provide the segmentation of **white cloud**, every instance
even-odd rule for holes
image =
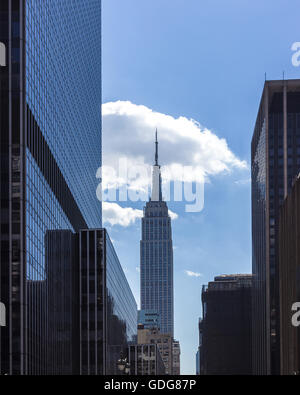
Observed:
[[[201,125],[196,121],[182,116],[177,118],[162,113],[156,112],[145,106],[133,104],[129,101],[117,101],[103,104],[103,164],[118,169],[118,159],[126,157],[129,166],[148,165],[149,169],[148,176],[133,177],[127,186],[134,190],[147,191],[151,176],[150,166],[154,160],[154,132],[158,127],[159,141],[159,160],[163,168],[163,179],[177,180],[182,177],[179,170],[182,166],[191,166],[190,170],[183,175],[184,181],[195,181],[202,182],[205,177],[207,181],[210,176],[239,169],[247,169],[247,163],[239,159],[230,149],[225,139],[219,137],[214,133]],[[126,185],[126,180],[120,175],[110,175],[103,173],[104,183],[108,187]]]
[[[143,210],[134,209],[130,207],[121,207],[119,204],[110,202],[103,202],[102,205],[103,219],[103,223],[111,225],[111,226],[118,225],[125,227],[127,227],[134,224],[137,220],[142,218],[143,214]],[[170,210],[169,209],[169,214],[172,220],[176,220],[178,217],[178,215]]]
[[[172,220],[174,220],[178,219],[178,214],[174,212],[173,213],[170,209],[169,211],[169,216],[170,216]]]
[[[185,272],[188,276],[193,277],[194,277],[198,278],[204,276],[200,273],[194,272],[193,271],[185,270]]]
[[[154,161],[154,134],[157,127],[159,136],[159,161],[162,166],[162,177],[164,182],[175,181],[198,182],[209,181],[210,177],[222,173],[228,173],[234,170],[247,170],[247,163],[239,159],[230,149],[225,139],[220,138],[214,133],[201,125],[196,121],[182,116],[177,118],[162,113],[156,112],[145,106],[133,104],[129,101],[118,101],[103,104],[103,185],[105,193],[110,192],[115,189],[120,191],[124,187],[131,193],[140,195],[142,201],[148,200],[149,186],[151,182],[151,167]],[[124,208],[117,203],[119,195],[114,198],[103,199],[103,211],[104,223],[112,225],[130,226],[143,216],[142,211],[128,207]],[[129,176],[124,170],[125,166],[129,169],[135,169],[142,166],[145,171]],[[173,220],[179,218],[177,214],[170,211],[169,214]],[[182,166],[189,166],[188,171],[182,172]],[[123,201],[135,201],[131,197]],[[125,157],[125,161],[121,162]]]
[[[136,220],[141,218],[143,214],[142,210],[132,209],[134,208],[128,207],[124,208],[116,203],[103,202],[102,211],[103,209],[103,223],[109,224],[113,226],[118,225],[125,227],[127,227],[135,223]]]

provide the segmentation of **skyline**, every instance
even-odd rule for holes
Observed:
[[[195,361],[191,356],[197,352],[197,323],[201,313],[201,286],[220,274],[251,273],[250,145],[266,73],[268,79],[281,79],[284,71],[286,79],[299,78],[300,70],[292,64],[292,45],[300,40],[297,27],[297,2],[292,0],[287,8],[284,1],[267,1],[254,8],[252,2],[229,1],[225,4],[219,1],[190,1],[188,7],[180,0],[173,1],[171,8],[168,2],[154,1],[150,4],[133,1],[126,3],[116,0],[103,2],[103,74],[103,129],[104,163],[110,163],[112,147],[119,153],[118,136],[128,136],[131,146],[121,147],[130,159],[138,151],[147,164],[151,164],[151,143],[155,126],[160,130],[162,157],[165,161],[162,165],[169,164],[178,154],[179,147],[184,147],[184,142],[175,132],[181,127],[165,125],[165,115],[177,120],[180,116],[198,121],[204,130],[210,130],[216,147],[220,147],[219,140],[226,139],[227,148],[224,153],[232,152],[238,164],[247,162],[247,169],[235,168],[229,165],[230,172],[211,173],[205,187],[205,202],[203,211],[198,215],[185,213],[181,206],[171,201],[169,208],[179,216],[173,223],[175,311],[175,337],[180,340],[182,351],[182,373],[195,373]],[[139,304],[139,274],[136,269],[139,261],[138,243],[140,231],[138,218],[124,227],[106,222],[136,298]],[[137,249],[129,252],[126,247],[129,242],[137,245]],[[122,206],[142,210],[142,203]],[[114,141],[108,141],[107,135],[115,135]],[[152,109],[154,114],[153,128],[150,113]],[[123,216],[123,211],[118,210],[118,215]],[[122,240],[117,239],[122,230]],[[194,153],[188,148],[188,156]],[[131,212],[134,218],[140,214]],[[157,126],[157,113],[160,121]],[[193,254],[189,253],[193,245]],[[182,162],[188,161],[184,156]],[[288,19],[289,23],[281,23]]]
[[[266,0],[262,3],[248,0],[189,0],[141,0],[0,0],[0,124],[1,150],[0,173],[0,375],[100,375],[104,383],[106,375],[207,375],[211,374],[300,375],[300,269],[298,255],[298,201],[300,186],[300,44],[297,0]],[[185,381],[192,387],[201,384],[201,380],[166,377],[156,383],[179,389]],[[123,385],[123,378],[105,382],[104,388]],[[136,386],[142,388],[143,378],[137,378]]]

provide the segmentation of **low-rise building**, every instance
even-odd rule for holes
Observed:
[[[156,329],[150,330],[152,329],[146,329],[142,324],[138,324],[138,345],[145,344],[157,344],[163,361],[165,365],[166,373],[167,375],[171,375],[173,372],[173,339],[171,334],[162,333]]]
[[[165,365],[163,361],[157,344],[139,344],[137,345],[130,345],[128,353],[128,360],[130,367],[130,375],[165,375]]]

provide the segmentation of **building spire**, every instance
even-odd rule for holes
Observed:
[[[155,151],[155,166],[158,166],[158,133],[156,128],[156,135],[155,133],[156,139],[155,144],[156,148]]]
[[[155,139],[155,163],[153,167],[152,184],[152,193],[151,200],[154,201],[162,201],[162,189],[161,172],[160,167],[158,163],[158,133],[156,128]]]

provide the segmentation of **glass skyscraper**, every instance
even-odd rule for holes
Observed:
[[[6,65],[0,67],[1,185],[1,234],[0,299],[7,307],[7,326],[1,329],[1,374],[38,374],[47,371],[47,361],[43,361],[44,349],[50,345],[44,342],[43,334],[50,318],[40,307],[49,299],[46,262],[46,244],[48,232],[62,229],[77,233],[80,229],[101,228],[101,205],[96,196],[97,181],[96,172],[101,164],[101,0],[0,0],[0,41],[6,48]],[[53,277],[57,271],[52,270]]]
[[[80,375],[114,375],[119,374],[117,363],[121,356],[127,353],[128,345],[136,341],[137,333],[137,305],[109,236],[105,229],[98,229],[79,232],[79,261],[80,283],[79,300],[80,312]]]
[[[260,105],[252,141],[252,238],[253,256],[252,260],[253,278],[253,344],[253,374],[280,374],[280,310],[279,247],[279,215],[281,207],[292,187],[293,181],[300,171],[300,80],[286,80],[284,81],[266,81]]]
[[[144,214],[142,220],[142,239],[140,245],[140,255],[141,295],[141,310],[155,310],[159,313],[161,321],[161,332],[174,335],[174,301],[173,278],[173,251],[172,238],[171,219],[168,212],[168,207],[166,203],[162,198],[162,192],[161,171],[158,162],[158,150],[157,133],[156,136],[156,145],[155,164],[153,167],[153,175],[152,194],[151,198],[144,209]]]

